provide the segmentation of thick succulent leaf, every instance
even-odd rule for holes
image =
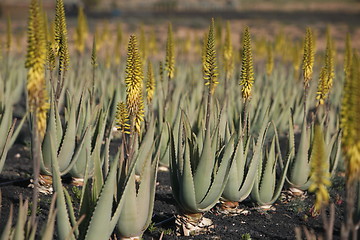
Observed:
[[[124,201],[122,210],[117,224],[117,228],[120,233],[121,236],[126,237],[131,237],[138,236],[139,234],[139,222],[141,221],[137,221],[143,216],[137,216],[138,214],[137,208],[141,206],[138,206],[137,202],[136,193],[137,195],[136,187],[136,183],[135,176],[136,175],[132,174],[129,181],[129,186],[130,190],[127,194],[123,196],[123,201]],[[148,213],[144,213],[142,214],[146,214]]]
[[[55,206],[56,198],[57,194],[55,193],[53,196],[49,211],[49,212],[46,225],[43,226],[41,237],[41,240],[52,240],[54,235],[55,220],[56,218],[57,210],[55,210]]]
[[[169,158],[170,140],[170,136],[169,129],[166,125],[164,123],[161,129],[161,133],[160,148],[160,164],[164,166],[169,166],[170,163]]]
[[[92,161],[94,162],[94,173],[92,185],[93,187],[93,198],[96,199],[97,199],[100,193],[102,187],[104,183],[102,169],[101,158],[99,153],[100,152],[96,150],[91,156]]]
[[[147,220],[144,227],[143,231],[147,230],[146,229],[150,224],[152,220],[153,211],[155,198],[156,193],[157,179],[157,175],[159,163],[159,158],[160,152],[158,148],[158,151],[156,155],[155,156],[155,160],[153,160],[153,162],[151,166],[150,185],[150,197],[148,215]]]
[[[56,207],[58,211],[56,219],[57,219],[57,224],[56,224],[59,237],[60,240],[64,240],[68,238],[68,236],[71,231],[72,228],[70,224],[70,220],[67,209],[64,191],[61,180],[60,175],[60,171],[58,163],[54,144],[51,135],[50,140],[50,142],[52,146],[51,149],[53,149],[52,152],[52,167],[53,183],[53,187],[55,191],[57,194]],[[70,239],[75,239],[74,235],[70,234]]]
[[[11,137],[13,133],[15,124],[15,120],[13,124],[10,128],[7,134],[1,136],[7,136],[2,138],[5,139],[5,144],[4,144],[2,149],[0,149],[0,174],[2,170],[6,160],[7,154],[11,146]]]
[[[1,115],[0,127],[0,136],[7,136],[11,125],[12,123],[12,108],[7,106],[5,106],[3,111]],[[0,139],[0,152],[4,147],[6,142],[6,138],[2,137]]]
[[[302,130],[299,147],[298,147],[295,158],[292,164],[291,169],[291,174],[289,180],[290,184],[291,184],[295,187],[305,190],[308,188],[310,169],[310,165],[308,153],[310,144],[309,135],[305,120],[304,120],[302,128]]]
[[[235,183],[227,183],[232,185],[233,187],[225,192],[225,195],[223,192],[223,197],[231,201],[242,201],[248,197],[252,190],[254,182],[257,176],[258,166],[260,160],[265,136],[267,132],[268,126],[267,120],[264,119],[256,144],[254,148],[252,157],[248,166],[248,169],[245,178],[241,177],[245,170],[245,162],[242,162],[242,157],[243,157],[242,153],[237,150],[234,157],[234,162],[237,162],[237,167],[238,167],[237,171],[238,177],[239,182]],[[250,138],[245,148],[245,154],[249,149]],[[234,176],[231,180],[237,179]],[[229,176],[228,182],[230,181],[230,177]]]
[[[112,232],[115,226],[115,225],[110,224],[112,217],[112,212],[116,181],[116,175],[118,166],[117,165],[118,161],[114,161],[109,173],[102,188],[98,199],[97,200],[95,208],[92,213],[91,219],[88,226],[85,239],[92,240],[92,239],[96,240],[101,239],[109,239]],[[90,214],[91,212],[90,208],[89,210]]]
[[[28,117],[29,113],[27,111],[26,113],[21,120],[14,131],[11,138],[10,145],[11,146],[13,145],[17,138],[24,124]],[[0,135],[0,136],[4,136],[2,135]]]
[[[264,191],[263,190],[259,190],[259,183],[256,179],[256,181],[252,190],[251,195],[252,199],[258,204],[262,206],[267,205],[273,204],[279,197],[281,193],[281,191],[284,185],[287,173],[288,168],[290,164],[291,155],[291,151],[288,155],[287,161],[285,165],[281,175],[279,179],[278,180],[278,185],[277,183],[276,188],[272,193],[272,197],[266,201],[266,199],[261,197],[261,195],[260,191]],[[266,191],[267,191],[267,189],[263,189]]]
[[[198,208],[202,210],[202,211],[206,211],[213,207],[217,202],[222,194],[227,182],[229,175],[229,173],[233,160],[232,156],[234,151],[234,143],[235,135],[233,135],[225,147],[224,154],[221,160],[219,168],[215,176],[211,186],[207,194],[203,200],[198,204]]]
[[[75,106],[71,106],[70,113],[65,132],[64,138],[62,142],[58,156],[59,161],[59,165],[60,171],[64,171],[69,165],[71,161],[75,149],[76,127],[76,110]]]
[[[245,167],[246,158],[244,152],[243,142],[241,137],[238,143],[234,153],[233,162],[229,172],[229,176],[224,189],[223,194],[222,196],[226,199],[232,201],[237,201],[242,197],[238,195],[238,193],[239,187],[242,183],[244,179]]]
[[[149,125],[149,127],[145,134],[145,135],[141,142],[140,147],[138,151],[138,158],[136,168],[136,174],[140,174],[142,170],[144,163],[148,158],[147,157],[150,151],[150,149],[153,149],[154,137],[155,130],[154,123],[155,122],[150,122]]]
[[[187,139],[186,141],[184,151],[184,163],[182,173],[179,180],[180,193],[179,194],[179,203],[185,211],[190,212],[198,212],[197,202],[195,189],[193,175],[191,168],[190,149],[189,144]]]
[[[170,177],[172,189],[172,192],[174,197],[177,202],[180,202],[179,198],[180,196],[180,181],[178,172],[180,171],[179,167],[177,163],[177,156],[175,150],[174,136],[169,123],[167,123],[168,131],[170,136],[169,157],[170,162],[169,163]]]
[[[10,239],[11,230],[13,214],[13,205],[10,205],[10,208],[8,220],[6,224],[0,237],[0,240],[6,240]]]
[[[194,183],[196,198],[197,202],[200,202],[206,195],[210,187],[212,182],[212,178],[213,170],[215,162],[215,150],[212,146],[210,132],[208,129],[206,132],[203,149],[194,175]]]
[[[293,116],[292,111],[291,109],[289,116],[289,141],[288,143],[289,147],[288,151],[290,154],[291,149],[295,149],[295,138],[294,129]],[[295,154],[294,150],[293,152],[292,150],[292,156],[291,156],[292,158]]]
[[[254,184],[254,188],[258,188],[259,187],[260,194],[260,199],[266,202],[270,201],[272,199],[274,190],[275,189],[276,179],[276,166],[275,145],[275,138],[273,138],[267,158],[265,164],[264,169],[261,174],[260,179],[260,184]],[[261,163],[260,162],[259,166],[263,164]]]
[[[130,179],[130,189],[131,189],[127,195],[124,195],[124,205],[117,224],[118,229],[122,236],[127,237],[132,237],[141,236],[143,232],[147,227],[150,218],[151,219],[154,200],[156,181],[156,174],[157,166],[151,164],[152,155],[154,143],[151,148],[147,150],[147,155],[142,154],[138,154],[137,158],[143,157],[147,158],[141,162],[143,162],[140,178],[140,182],[138,190],[136,191],[135,178]],[[137,166],[139,166],[139,158],[137,161]],[[155,161],[157,165],[157,161]]]
[[[69,216],[70,220],[71,226],[76,226],[77,224],[76,218],[75,216],[75,212],[72,203],[72,199],[66,188],[62,188],[64,189],[65,198],[67,206]],[[75,235],[77,239],[79,235],[79,232],[77,228],[73,229],[73,232]]]
[[[28,211],[28,203],[27,199],[24,203],[22,200],[22,198],[20,198],[19,209],[18,216],[16,224],[14,231],[14,235],[13,239],[16,240],[22,240],[26,238],[25,235],[25,229]]]
[[[84,178],[87,163],[91,164],[92,162],[93,161],[88,161],[88,157],[89,159],[91,155],[90,148],[91,150],[91,131],[87,130],[89,131],[86,131],[83,137],[83,145],[79,150],[78,160],[76,160],[74,165],[69,172],[72,177],[80,178]]]
[[[57,149],[58,143],[57,138],[58,140],[57,133],[57,128],[56,124],[55,115],[56,110],[55,103],[52,99],[50,102],[50,107],[47,122],[46,132],[45,133],[42,145],[42,152],[41,171],[44,173],[51,175],[51,168],[52,162],[51,164],[52,150],[52,144]],[[51,143],[51,141],[55,142]]]

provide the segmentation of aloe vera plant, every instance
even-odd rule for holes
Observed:
[[[237,202],[242,201],[250,195],[253,185],[256,179],[258,166],[260,161],[262,148],[264,143],[264,139],[268,128],[267,126],[268,124],[265,118],[262,127],[260,130],[258,138],[255,146],[254,146],[252,155],[250,158],[249,162],[247,162],[249,151],[249,146],[251,142],[251,138],[249,137],[244,146],[244,137],[240,134],[237,146],[234,152],[234,159],[230,170],[228,179],[224,190],[222,196],[225,200]],[[241,119],[239,131],[242,132],[243,130],[241,126]]]
[[[135,174],[130,175],[129,186],[130,191],[124,196],[124,204],[117,225],[117,229],[120,235],[125,238],[130,237],[139,240],[143,233],[150,224],[153,212],[153,208],[155,197],[156,180],[159,157],[159,147],[153,155],[155,146],[154,137],[154,126],[150,122],[150,127],[147,131],[139,148],[136,153],[135,158],[137,172],[139,172],[139,179],[135,179]]]
[[[79,139],[80,145],[83,140],[83,144],[79,148],[79,154],[77,155],[77,159],[74,159],[75,163],[72,167],[69,173],[72,177],[79,178],[83,179],[85,176],[85,172],[88,171],[88,175],[91,177],[94,171],[94,166],[95,158],[101,159],[101,164],[104,164],[104,159],[101,153],[102,149],[102,144],[105,138],[109,139],[111,137],[106,135],[105,130],[107,117],[108,119],[109,108],[103,112],[99,107],[91,111],[90,101],[86,101],[86,103],[79,103],[79,115],[77,123],[78,128],[77,130],[78,132],[76,138]],[[107,149],[108,145],[105,146],[104,151]]]
[[[78,103],[74,99],[69,101],[69,105],[66,112],[65,116],[65,120],[66,126],[64,130],[60,119],[60,115],[57,106],[55,102],[54,95],[52,95],[49,113],[47,121],[47,126],[42,144],[42,153],[40,167],[41,165],[41,171],[43,174],[50,175],[52,174],[52,159],[55,155],[58,158],[61,175],[66,174],[73,167],[77,160],[81,149],[84,143],[84,138],[81,139],[78,145],[75,140],[77,128],[76,122],[78,117],[76,113],[78,108]],[[51,143],[51,139],[53,139],[53,143]]]
[[[3,136],[0,140],[0,172],[1,172],[4,166],[7,154],[11,146],[12,146],[16,139],[26,118],[26,114],[15,129],[15,126],[16,120],[12,120],[13,113],[11,101],[6,104],[0,110],[0,132],[1,136]]]
[[[178,145],[175,149],[174,139],[174,135],[169,126],[171,134],[170,139],[170,169],[171,183],[174,197],[182,210],[186,213],[194,213],[205,212],[215,205],[222,193],[225,186],[233,159],[233,155],[235,136],[232,136],[229,141],[219,148],[216,146],[220,138],[216,130],[212,135],[207,130],[203,143],[199,143],[192,133],[190,125],[185,113],[182,113],[178,136]],[[223,147],[220,155],[216,152]]]
[[[58,210],[57,221],[57,229],[59,233],[59,239],[109,239],[116,226],[124,204],[124,196],[128,195],[130,190],[130,182],[135,173],[135,161],[129,168],[128,175],[120,174],[117,158],[119,156],[119,152],[111,164],[110,170],[106,176],[102,175],[101,171],[96,171],[91,181],[85,181],[84,187],[81,200],[80,211],[82,218],[76,221],[70,196],[65,188],[62,186],[57,158],[54,155],[52,165],[54,180],[53,182],[54,188],[58,195],[56,206]],[[99,162],[95,164],[99,166]]]
[[[277,176],[277,163],[281,157],[279,142],[275,127],[274,125],[276,135],[272,139],[269,151],[264,154],[263,151],[260,153],[262,161],[259,165],[256,178],[251,193],[251,198],[258,204],[262,206],[269,205],[273,204],[279,197],[284,184],[289,164],[290,163],[289,158],[290,158],[292,149],[290,151],[287,156],[289,156],[285,164],[281,170],[281,174],[279,178]],[[277,145],[277,147],[274,146]]]
[[[0,236],[0,240],[32,240],[36,239],[49,240],[53,239],[54,229],[56,214],[55,205],[56,195],[54,195],[52,199],[46,224],[42,228],[40,236],[36,236],[37,224],[33,225],[29,224],[28,220],[28,216],[29,204],[28,200],[23,201],[21,194],[20,196],[19,205],[19,209],[16,222],[15,221],[14,227],[12,222],[14,214],[13,207],[11,204],[8,220]],[[1,201],[1,194],[0,196],[0,203]]]
[[[295,143],[295,138],[292,118],[290,116],[289,125],[289,150],[293,149],[290,155],[290,172],[287,177],[287,182],[293,187],[298,188],[302,190],[307,190],[311,183],[310,178],[310,155],[313,143],[312,140],[312,128],[309,128],[308,129],[305,118],[303,122],[299,145],[296,148]],[[335,134],[329,139],[330,134],[327,129],[326,146],[325,145],[326,154],[326,161],[328,161],[330,167],[329,170],[332,175],[335,171],[340,157],[340,136],[341,136],[339,132]]]

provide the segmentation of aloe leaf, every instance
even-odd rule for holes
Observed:
[[[138,158],[136,168],[136,174],[140,174],[141,172],[142,166],[144,165],[144,161],[148,160],[147,156],[151,148],[152,149],[153,149],[154,135],[155,130],[154,129],[154,124],[155,123],[151,122],[149,123],[149,127],[145,134],[144,138],[142,140],[140,147],[138,151]]]
[[[50,175],[52,162],[51,163],[52,153],[52,146],[55,146],[54,147],[58,145],[57,139],[59,138],[56,137],[55,140],[53,136],[56,136],[57,131],[55,116],[55,104],[53,100],[51,100],[50,103],[50,108],[48,117],[47,122],[47,126],[44,137],[42,145],[42,156],[41,167],[41,171],[46,173]],[[52,143],[51,142],[51,141],[56,141]],[[50,139],[53,138],[53,140]]]
[[[74,165],[70,170],[69,172],[72,177],[82,178],[85,176],[85,172],[87,165],[91,161],[88,161],[88,157],[90,157],[91,153],[90,154],[91,144],[91,131],[89,130],[87,131],[86,131],[83,137],[83,145],[81,148],[77,148],[79,149],[78,160],[74,159],[76,161]]]
[[[330,168],[330,173],[333,177],[337,169],[337,165],[338,165],[341,154],[341,132],[340,130],[337,134],[336,139],[332,147],[329,151],[329,155],[328,158],[330,162],[329,166]],[[335,151],[334,155],[332,155],[333,149],[335,149]]]
[[[13,133],[15,124],[15,120],[14,122],[10,128],[9,131],[4,139],[5,139],[5,143],[3,147],[0,151],[2,150],[2,152],[0,154],[0,172],[2,171],[3,167],[4,166],[8,151],[10,149],[11,145],[11,137]]]
[[[194,175],[194,184],[196,197],[197,201],[201,201],[205,196],[211,185],[212,178],[212,174],[215,161],[215,151],[212,147],[211,140],[210,131],[211,130],[207,129],[205,135],[204,145],[195,174]]]
[[[56,207],[58,211],[57,216],[57,228],[60,240],[65,240],[68,236],[68,235],[71,231],[72,228],[70,224],[68,212],[67,210],[65,198],[64,191],[61,181],[59,168],[55,149],[53,142],[52,136],[51,135],[50,140],[52,152],[52,165],[53,185],[54,189],[57,194]],[[75,239],[75,238],[73,234],[71,234],[70,239]]]
[[[67,122],[67,126],[65,131],[65,135],[61,145],[60,148],[58,156],[59,160],[59,166],[61,171],[62,171],[67,168],[70,162],[74,152],[75,147],[76,127],[76,119],[75,110],[76,112],[75,106],[71,106],[69,118]]]
[[[13,145],[17,138],[29,114],[29,112],[26,112],[26,113],[21,120],[14,131],[11,138],[10,145],[11,146]],[[1,134],[0,136],[2,136]]]
[[[21,240],[25,239],[25,227],[27,216],[28,204],[27,199],[24,203],[22,200],[22,196],[20,199],[19,205],[19,209],[18,216],[16,224],[14,231],[14,235],[13,239],[16,240]]]
[[[122,210],[117,224],[117,228],[122,236],[125,237],[131,237],[138,236],[139,232],[139,228],[140,219],[142,219],[141,213],[137,211],[139,207],[143,207],[142,208],[145,206],[139,206],[138,203],[136,195],[136,183],[135,176],[136,175],[132,174],[129,180],[129,186],[130,190],[127,194],[123,196],[123,201],[124,201]],[[143,211],[142,214],[144,214]]]
[[[57,195],[56,192],[53,196],[49,211],[48,217],[46,225],[43,226],[43,228],[41,236],[41,240],[53,240],[55,222],[57,211],[56,209],[55,211],[55,204]]]
[[[268,155],[263,172],[261,173],[260,180],[259,191],[260,189],[260,199],[263,201],[267,202],[271,200],[272,199],[276,181],[276,167],[275,146],[275,136],[272,141]],[[259,186],[253,185],[257,188]]]
[[[167,125],[170,137],[169,160],[170,160],[169,163],[170,177],[173,195],[176,201],[179,202],[180,200],[179,201],[180,195],[179,197],[180,191],[180,186],[178,172],[179,168],[177,164],[176,154],[175,149],[174,137],[169,123],[167,123]],[[178,151],[180,151],[179,148]]]
[[[307,190],[307,183],[309,182],[310,166],[308,154],[309,148],[309,139],[308,132],[305,119],[304,120],[301,136],[300,143],[300,144],[293,163],[292,166],[290,178],[290,183],[295,187],[297,187],[303,190]]]
[[[220,163],[220,166],[215,176],[209,191],[202,201],[198,204],[198,208],[203,210],[201,211],[206,211],[213,207],[219,199],[222,194],[229,176],[229,172],[233,161],[232,159],[232,155],[234,150],[234,143],[235,135],[233,135],[227,144],[224,151],[224,154]]]
[[[116,225],[112,226],[108,223],[110,223],[112,215],[112,211],[115,187],[116,183],[117,163],[119,161],[114,161],[109,173],[102,188],[98,198],[87,229],[85,239],[91,240],[94,239],[109,239],[112,232],[115,226]]]
[[[239,185],[241,185],[243,181],[245,170],[245,166],[246,158],[244,152],[243,142],[241,137],[235,149],[234,154],[232,165],[229,172],[229,176],[224,189],[223,193],[223,197],[228,200],[233,201],[237,201],[241,198],[238,194]]]
[[[194,183],[193,174],[191,168],[191,163],[188,140],[186,140],[184,152],[184,163],[182,173],[179,180],[180,190],[179,197],[180,201],[179,204],[184,207],[183,208],[189,212],[197,212],[198,206],[197,208],[196,189]]]
[[[93,186],[93,198],[96,199],[97,199],[100,193],[102,187],[104,183],[101,165],[101,159],[98,151],[95,151],[95,154],[92,155],[92,159],[94,162],[94,169]]]
[[[152,154],[154,145],[153,143],[150,149],[146,149],[147,153],[141,153],[140,150],[136,160],[137,162],[136,166],[139,166],[140,157],[145,157],[142,168],[140,176],[140,184],[137,192],[136,190],[135,179],[133,175],[129,182],[130,188],[134,190],[127,193],[129,194],[123,195],[124,201],[123,209],[120,215],[117,226],[122,236],[127,237],[132,237],[141,236],[143,232],[147,228],[147,224],[151,218],[154,201],[154,195],[156,183],[156,172],[157,167],[151,164]]]
[[[247,174],[243,183],[239,188],[239,193],[238,193],[241,198],[237,201],[242,201],[249,196],[253,187],[254,182],[257,176],[256,177],[259,162],[261,157],[264,141],[267,131],[269,125],[266,120],[264,120],[254,149],[252,158],[251,158]]]
[[[281,193],[281,191],[284,185],[288,169],[288,168],[290,164],[290,156],[288,156],[286,164],[278,181],[278,183],[276,187],[275,191],[273,195],[273,198],[268,202],[271,203],[271,204],[277,200]]]
[[[12,108],[10,107],[4,107],[4,112],[2,113],[0,125],[0,136],[7,136],[9,129],[11,125],[12,112]],[[2,138],[4,137],[0,138],[0,150],[3,149],[6,142],[6,138]]]
[[[76,226],[77,222],[75,216],[74,208],[73,208],[71,196],[69,194],[66,188],[62,188],[64,189],[65,198],[68,210],[69,218],[70,218],[70,222],[72,226]],[[73,231],[76,237],[80,236],[79,235],[79,232],[77,228],[73,229]]]
[[[8,220],[2,233],[0,237],[0,240],[6,240],[10,239],[11,228],[12,224],[13,214],[13,206],[11,203],[10,208]]]
[[[160,149],[161,147],[160,154],[160,161],[161,165],[168,166],[170,161],[169,160],[169,155],[170,141],[170,137],[169,139],[170,134],[168,131],[168,127],[164,125],[162,128],[161,134]]]

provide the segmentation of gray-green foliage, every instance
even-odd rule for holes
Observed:
[[[272,139],[270,147],[268,151],[261,150],[260,156],[261,161],[258,168],[257,175],[255,179],[254,185],[251,192],[251,197],[257,204],[262,205],[269,205],[274,203],[279,197],[283,187],[285,180],[288,168],[290,162],[289,159],[292,152],[288,153],[288,158],[284,166],[280,170],[280,176],[278,176],[277,171],[277,162],[282,161],[281,157],[281,153],[278,136],[277,135],[275,124],[273,123],[275,130],[275,135]]]
[[[251,138],[250,137],[244,141],[244,136],[241,132],[246,130],[241,128],[241,124],[239,128],[240,130],[239,136],[238,145],[237,145],[233,163],[230,170],[228,180],[226,186],[222,195],[226,200],[233,201],[241,201],[248,197],[253,187],[254,182],[256,178],[258,166],[261,158],[261,152],[263,147],[264,141],[268,127],[267,119],[264,119],[262,126],[259,132],[258,137],[256,144],[253,148],[252,153],[249,153],[250,151],[249,146],[251,142]],[[248,158],[248,153],[250,156],[249,160]]]
[[[215,205],[222,193],[225,186],[233,159],[235,140],[235,136],[232,136],[223,143],[220,141],[218,129],[217,127],[211,134],[211,130],[205,131],[204,139],[198,138],[193,134],[188,120],[185,113],[181,113],[177,144],[177,149],[175,146],[174,134],[171,129],[170,155],[170,175],[172,188],[175,199],[183,211],[188,213],[205,212]]]
[[[12,220],[14,215],[13,211],[13,207],[11,204],[9,214],[7,222],[0,236],[0,240],[32,240],[36,239],[49,240],[53,239],[56,213],[55,206],[56,195],[54,195],[51,203],[46,223],[42,227],[40,236],[36,236],[37,224],[32,225],[28,216],[29,203],[28,200],[23,201],[22,197],[20,195],[19,208],[17,218],[13,226]],[[1,194],[0,197],[1,200]]]
[[[130,190],[124,198],[124,204],[117,225],[117,229],[121,236],[126,237],[141,237],[144,232],[151,222],[155,197],[156,180],[159,155],[159,151],[154,148],[159,146],[154,139],[154,126],[153,122],[150,122],[149,127],[143,139],[135,157],[136,166],[138,174],[138,181],[133,173],[130,177],[129,184]]]

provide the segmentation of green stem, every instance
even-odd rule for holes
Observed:
[[[210,123],[211,109],[212,99],[212,95],[209,89],[207,102],[206,117],[205,130],[208,131],[210,131]]]

